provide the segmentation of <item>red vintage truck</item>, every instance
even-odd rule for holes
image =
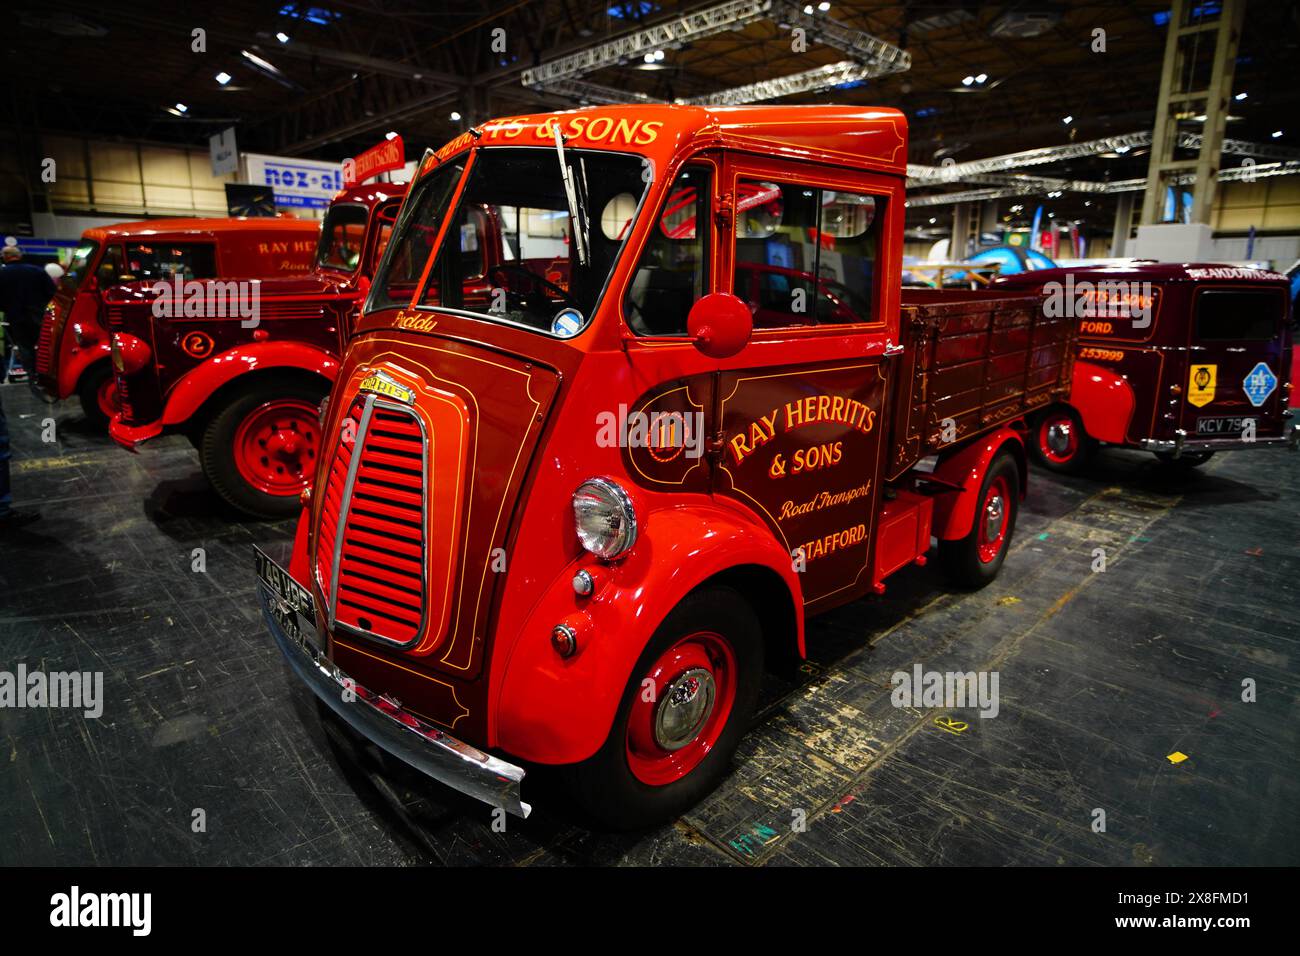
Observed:
[[[1216,451],[1266,448],[1283,445],[1296,449],[1297,429],[1290,421],[1292,324],[1288,279],[1279,273],[1223,265],[1140,262],[1121,266],[1042,270],[998,278],[995,288],[1043,291],[1045,309],[1073,316],[1080,324],[1077,361],[1071,395],[1034,416],[1031,446],[1038,461],[1051,470],[1071,473],[1084,468],[1101,443],[1152,451],[1163,460],[1191,467],[1207,461]]]
[[[248,291],[257,295],[255,320],[229,308],[216,296],[188,315],[154,307],[159,298],[152,282],[122,284],[106,295],[107,321],[114,334],[114,360],[121,407],[110,423],[110,435],[130,451],[162,433],[187,434],[199,453],[205,475],[224,501],[255,517],[285,517],[297,513],[297,499],[316,463],[320,403],[333,381],[343,349],[407,188],[403,185],[382,183],[347,187],[333,201],[312,241],[312,271],[298,277],[265,279]]]
[[[103,428],[118,409],[110,358],[110,336],[104,319],[102,296],[120,283],[155,282],[179,275],[186,279],[257,278],[305,273],[311,268],[318,223],[287,218],[158,219],[86,229],[46,313],[37,347],[36,370],[39,383],[49,396],[62,400],[77,395],[87,419]]]
[[[1023,416],[1068,395],[1077,323],[1046,317],[1037,296],[972,292],[899,298],[907,151],[905,118],[895,110],[852,107],[629,107],[495,119],[424,156],[337,377],[322,424],[323,446],[287,561],[255,553],[264,618],[285,659],[331,713],[374,744],[454,788],[519,816],[530,812],[520,793],[525,764],[555,767],[584,813],[610,827],[640,826],[677,815],[719,782],[754,710],[763,666],[803,655],[805,618],[884,588],[891,573],[925,561],[934,535],[943,567],[963,587],[990,582],[1006,557],[1026,479]],[[514,256],[489,272],[488,302],[470,299],[462,237],[485,207],[501,220]],[[796,280],[788,295],[758,301],[755,272]]]

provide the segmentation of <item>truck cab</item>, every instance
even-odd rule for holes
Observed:
[[[1100,443],[1151,451],[1164,461],[1192,467],[1208,460],[1216,452],[1297,446],[1297,427],[1291,422],[1292,316],[1287,278],[1279,273],[1227,265],[1138,262],[1116,266],[1042,270],[998,279],[995,288],[1043,290],[1046,307],[1059,309],[1079,320],[1078,363],[1069,400],[1046,409],[1035,417],[1032,447],[1039,462],[1051,470],[1070,472],[1083,469]]]
[[[935,535],[942,566],[961,587],[987,585],[1006,559],[1025,482],[1022,416],[1068,395],[1075,324],[1044,317],[1037,295],[980,293],[903,301],[900,285],[907,151],[905,118],[895,110],[854,107],[630,107],[503,118],[473,129],[422,160],[328,399],[319,459],[287,561],[256,552],[263,618],[290,666],[333,715],[373,743],[445,784],[523,816],[522,763],[553,765],[586,815],[613,827],[640,826],[677,815],[719,782],[754,710],[763,666],[801,658],[806,617],[883,590],[893,572],[925,561]],[[485,209],[500,223],[504,253],[477,292],[464,241]],[[764,275],[786,283],[781,296],[759,297]]]
[[[297,513],[297,498],[315,464],[321,399],[328,391],[376,265],[388,239],[407,186],[384,183],[349,187],[334,198],[313,240],[312,270],[300,276],[265,279],[234,293],[243,310],[230,307],[230,296],[205,295],[194,309],[160,308],[159,288],[152,282],[123,283],[105,296],[108,323],[113,332],[115,379],[121,403],[109,426],[113,439],[130,450],[163,433],[185,433],[198,449],[204,472],[215,490],[232,506],[255,517],[280,517]],[[224,291],[209,285],[202,292]]]
[[[174,279],[257,278],[307,273],[311,266],[318,223],[290,218],[159,219],[90,228],[84,232],[44,317],[36,354],[36,378],[46,393],[57,400],[77,396],[87,419],[102,428],[120,408],[111,365],[110,335],[104,314],[103,296],[120,284],[147,283]]]

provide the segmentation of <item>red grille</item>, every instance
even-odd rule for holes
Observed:
[[[425,603],[424,553],[425,547],[425,438],[419,422],[411,411],[365,396],[354,400],[340,426],[338,446],[325,481],[317,548],[317,575],[323,593],[329,598],[333,623],[403,646],[416,642],[423,627]],[[353,462],[359,442],[360,459]]]
[[[53,364],[52,350],[54,338],[54,329],[56,318],[52,313],[47,313],[43,319],[36,350],[36,372],[41,375],[49,375]]]

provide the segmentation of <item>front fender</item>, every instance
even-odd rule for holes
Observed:
[[[96,341],[88,346],[75,346],[66,350],[58,369],[58,398],[66,399],[77,394],[81,377],[89,367],[101,361],[111,361],[111,348],[107,342]],[[70,337],[74,334],[69,328],[64,334]]]
[[[1074,369],[1069,403],[1078,411],[1086,433],[1091,437],[1114,444],[1124,444],[1135,407],[1135,396],[1127,380],[1114,370],[1083,361],[1077,361]]]
[[[628,558],[609,566],[585,554],[563,569],[526,617],[526,625],[509,635],[512,647],[494,649],[505,660],[492,694],[490,733],[496,746],[517,757],[543,764],[569,764],[591,757],[605,741],[635,665],[659,624],[685,595],[711,577],[735,567],[757,565],[776,573],[788,588],[795,610],[796,640],[803,651],[803,603],[800,584],[789,557],[766,527],[741,509],[712,502],[657,510],[647,515],[641,535]],[[550,645],[551,630],[562,621],[579,630],[579,650],[564,659]],[[575,595],[571,579],[581,567],[598,576],[596,593],[586,598]],[[498,641],[508,636],[498,630]]]
[[[934,503],[933,534],[941,540],[958,540],[967,536],[974,525],[980,490],[986,473],[993,459],[1004,449],[1009,449],[1015,455],[1020,474],[1020,497],[1025,495],[1027,468],[1023,441],[1019,433],[1007,426],[1002,427],[941,460],[934,471],[934,477],[943,483],[960,487],[936,495]]]
[[[169,427],[187,422],[216,391],[238,377],[258,370],[287,367],[315,373],[333,382],[337,375],[340,360],[325,350],[299,342],[285,341],[270,341],[241,345],[209,358],[186,374],[171,391],[167,399],[162,418],[163,425]]]

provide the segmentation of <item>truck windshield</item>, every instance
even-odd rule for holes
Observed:
[[[366,207],[354,204],[340,204],[331,208],[324,219],[316,260],[317,267],[352,272],[357,268],[360,262],[368,219],[368,211]]]
[[[93,269],[99,247],[98,243],[90,241],[84,241],[76,247],[67,266],[66,272],[59,282],[62,290],[70,293],[75,291],[79,288],[88,272]]]
[[[585,213],[573,227],[568,194],[555,150],[544,148],[487,148],[478,154],[444,241],[420,295],[419,306],[453,310],[566,338],[580,333],[590,321],[627,236],[649,180],[646,161],[633,155],[565,149],[564,158]],[[394,245],[408,245],[410,232],[429,217],[416,211],[399,227]],[[585,229],[585,263],[574,252],[573,228]]]

